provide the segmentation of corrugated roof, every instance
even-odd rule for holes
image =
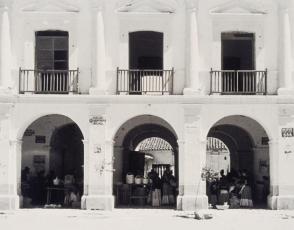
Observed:
[[[208,137],[207,140],[207,147],[206,145],[207,151],[217,152],[220,151],[229,151],[226,145],[219,139],[211,137]]]
[[[173,150],[170,144],[166,141],[160,138],[156,137],[151,137],[146,139],[139,144],[138,149],[140,151],[153,151],[164,150],[168,151],[169,150]]]

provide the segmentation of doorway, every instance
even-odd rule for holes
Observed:
[[[133,32],[129,34],[129,69],[134,71],[130,75],[129,83],[130,93],[133,94],[141,94],[142,90],[142,83],[144,76],[154,75],[154,71],[163,69],[163,33],[150,31],[136,31],[138,32]],[[160,72],[155,75],[162,75],[162,73]]]
[[[265,130],[257,121],[245,116],[234,115],[226,117],[216,122],[210,130],[207,137],[207,151],[206,166],[219,176],[208,181],[207,192],[210,204],[214,207],[227,203],[232,208],[265,208],[267,205],[267,197],[269,194],[270,181],[269,166],[269,153],[268,136]],[[243,192],[245,188],[247,192]]]
[[[221,33],[222,55],[222,68],[223,72],[222,79],[222,88],[223,93],[227,93],[236,92],[244,93],[246,91],[255,92],[255,86],[256,82],[254,73],[252,72],[255,68],[255,37],[253,33],[235,32],[231,32],[227,33]]]
[[[36,36],[35,59],[35,68],[38,74],[37,73],[36,85],[37,91],[46,92],[67,92],[68,87],[68,70],[69,66],[68,59],[68,36],[68,32],[62,31],[39,31],[34,35]]]
[[[81,199],[84,189],[84,154],[83,135],[77,124],[69,118],[62,115],[53,114],[41,117],[28,126],[23,136],[21,162],[20,195],[23,199],[22,207],[27,208],[81,208]]]
[[[116,198],[116,207],[122,208],[126,207],[141,208],[176,208],[176,198],[178,194],[178,151],[177,138],[173,130],[168,123],[158,117],[146,115],[142,115],[131,119],[122,125],[115,136],[114,157],[114,168],[116,169],[113,175],[113,193]]]

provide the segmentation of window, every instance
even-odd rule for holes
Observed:
[[[41,31],[36,33],[36,69],[41,70],[68,70],[68,32],[58,31]]]

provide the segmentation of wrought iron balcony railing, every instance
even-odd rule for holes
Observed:
[[[210,93],[213,94],[217,93],[222,94],[228,94],[251,95],[258,94],[267,95],[267,70],[263,71],[253,70],[211,70],[210,75]]]
[[[22,93],[28,93],[28,92],[32,93],[45,94],[59,94],[74,93],[78,93],[78,84],[79,70],[35,70],[19,69],[19,92]]]
[[[117,94],[173,94],[173,85],[174,69],[168,70],[163,70],[147,69],[143,70],[135,69],[126,69],[128,70],[117,69]]]

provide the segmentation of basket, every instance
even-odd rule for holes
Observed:
[[[127,174],[126,177],[126,183],[129,184],[133,184],[134,182],[134,175],[132,174]]]
[[[227,205],[223,204],[225,205],[216,205],[216,208],[219,210],[225,210],[229,208],[229,205],[225,204]]]
[[[140,177],[135,177],[135,184],[139,185],[142,184],[142,178]]]
[[[145,185],[147,185],[149,183],[149,179],[147,178],[143,178],[142,184],[143,183]]]

